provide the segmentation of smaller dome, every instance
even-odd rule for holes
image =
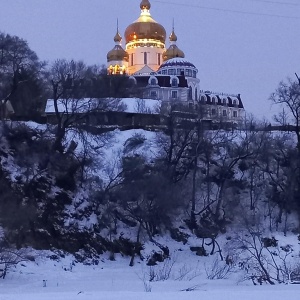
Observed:
[[[127,52],[119,45],[116,45],[112,50],[108,52],[107,57],[107,62],[116,61],[124,61],[128,62],[129,58],[129,56]]]
[[[114,40],[117,44],[118,41],[120,43],[122,40],[122,38],[119,32],[117,32],[114,38]]]
[[[170,42],[176,42],[177,40],[177,36],[174,31],[175,30],[173,30],[169,38]]]
[[[175,45],[171,45],[163,54],[163,60],[165,61],[169,60],[173,58],[184,58],[185,56],[184,52],[181,50]]]
[[[151,6],[150,2],[148,1],[150,0],[142,0],[140,4],[141,11],[142,10],[147,9],[145,10],[150,10]]]

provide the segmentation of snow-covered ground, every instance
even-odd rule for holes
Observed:
[[[206,279],[205,260],[209,261],[212,257],[205,258],[199,257],[189,251],[180,251],[172,254],[176,261],[172,269],[169,279],[164,281],[149,282],[150,267],[146,266],[144,262],[137,260],[133,267],[128,267],[130,259],[116,255],[116,261],[110,261],[106,255],[102,258],[98,265],[90,266],[74,263],[74,258],[70,256],[63,258],[58,262],[46,258],[42,255],[33,262],[22,263],[17,268],[10,271],[5,279],[0,281],[0,300],[7,300],[72,300],[76,299],[89,300],[97,300],[102,299],[109,300],[130,299],[134,300],[149,299],[177,300],[181,299],[190,300],[199,299],[222,300],[234,300],[238,299],[247,300],[264,300],[269,298],[273,300],[292,299],[298,299],[300,292],[300,285],[284,284],[272,286],[268,285],[254,286],[250,281],[240,281],[241,272],[233,273],[228,279],[216,280],[210,280]]]

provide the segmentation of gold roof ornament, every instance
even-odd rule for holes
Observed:
[[[140,17],[133,23],[128,26],[125,31],[125,39],[127,44],[133,41],[146,39],[151,40],[156,40],[165,43],[166,37],[166,32],[164,27],[160,24],[155,21],[151,16],[150,11],[151,5],[148,0],[142,0],[140,4],[141,12]]]
[[[147,0],[142,0],[140,4],[140,6],[141,10],[147,9],[145,10],[150,10],[151,6],[150,2]]]
[[[170,59],[178,57],[182,58],[186,57],[185,56],[184,52],[177,47],[177,45],[171,45],[163,54],[163,61],[166,61]]]
[[[115,43],[121,43],[122,39],[121,35],[120,34],[118,30],[114,38]]]
[[[128,62],[129,58],[129,56],[127,52],[125,51],[121,45],[122,38],[119,32],[118,25],[118,19],[117,22],[117,32],[115,36],[114,37],[115,47],[107,53],[107,62],[116,61],[124,61]]]
[[[174,31],[174,29],[173,29],[171,34],[169,38],[170,42],[176,42],[177,40],[177,36]]]
[[[174,25],[173,23],[173,29],[171,34],[169,38],[171,46],[163,53],[163,61],[166,61],[170,59],[178,57],[182,58],[186,57],[185,56],[184,52],[181,49],[180,50],[176,44],[177,39],[177,35],[175,34]]]
[[[107,57],[107,62],[116,61],[124,61],[128,62],[129,58],[129,56],[127,52],[119,45],[116,45],[113,49],[108,52]]]

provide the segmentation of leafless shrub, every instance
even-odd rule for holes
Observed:
[[[199,265],[199,263],[197,263],[196,267],[193,267],[189,265],[185,264],[180,268],[179,269],[173,277],[175,281],[176,280],[180,281],[185,280],[190,281],[196,277],[200,276],[201,274],[201,269]]]
[[[221,261],[216,258],[213,262],[212,265],[206,266],[205,264],[205,269],[207,277],[207,279],[213,280],[218,279],[224,279],[228,278],[229,275],[234,272],[234,270],[235,266],[232,264],[227,264],[223,261]]]
[[[156,266],[150,266],[149,269],[149,281],[164,281],[169,279],[170,278],[173,267],[176,261],[174,258],[169,258],[167,259],[166,259],[160,264]]]
[[[0,278],[6,279],[5,278],[10,269],[22,262],[32,260],[32,257],[27,249],[22,249],[16,250],[18,249],[9,248],[4,246],[0,246]]]
[[[188,264],[184,264],[178,271],[177,274],[176,274],[174,279],[177,280],[181,281],[185,279],[192,271],[192,267],[187,265]]]

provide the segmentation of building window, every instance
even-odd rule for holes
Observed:
[[[153,99],[157,99],[157,92],[155,91],[151,91],[150,94],[150,98]]]
[[[226,98],[224,98],[223,101],[223,105],[226,105]]]
[[[196,78],[196,71],[193,71],[193,78]]]
[[[192,88],[190,85],[188,93],[188,99],[191,100],[192,100]]]
[[[226,117],[227,115],[227,111],[225,110],[223,110],[223,117]]]
[[[177,71],[177,75],[184,76],[184,69],[180,68],[178,68]]]
[[[150,85],[156,85],[156,79],[154,78],[153,77],[150,81]]]
[[[237,106],[237,101],[235,100],[233,100],[233,105],[236,106]]]
[[[216,100],[214,96],[212,99],[212,104],[216,105],[214,104],[216,104]]]
[[[178,83],[176,78],[173,78],[171,82],[171,86],[174,87],[178,87]]]
[[[177,99],[178,97],[178,92],[176,91],[171,91],[171,98],[173,99]]]
[[[148,62],[147,61],[147,52],[144,52],[144,63],[146,66]]]
[[[233,117],[236,118],[237,118],[237,111],[233,111]]]
[[[169,69],[168,71],[168,75],[176,75],[176,69]]]
[[[198,92],[196,87],[195,92],[195,101],[199,100],[198,99]]]
[[[131,66],[135,65],[134,64],[134,54],[132,52],[131,57]]]
[[[205,103],[206,101],[206,96],[201,96],[201,103]]]
[[[215,116],[216,114],[216,109],[212,109],[211,112],[212,116]]]
[[[167,74],[167,70],[162,70],[162,74],[165,75]]]
[[[190,77],[192,77],[193,73],[192,74],[192,70],[188,69],[185,69],[185,76]]]
[[[157,57],[158,61],[157,59],[158,62],[158,65],[161,65],[161,55],[159,52]]]

